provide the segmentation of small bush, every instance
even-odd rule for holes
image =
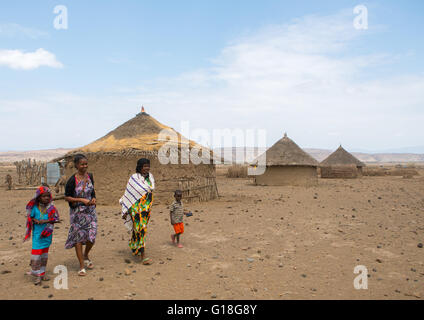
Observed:
[[[388,175],[393,176],[410,176],[419,175],[418,171],[414,169],[404,168],[400,169],[394,169],[389,171],[388,174]]]
[[[383,169],[384,168],[370,167],[366,167],[364,168],[363,169],[363,176],[383,176],[387,175],[387,170]]]
[[[363,175],[366,176],[412,176],[419,175],[418,171],[414,169],[408,168],[402,168],[396,167],[391,169],[383,168],[373,168],[367,167],[363,169]]]
[[[232,165],[232,166],[228,168],[226,176],[228,178],[246,178],[248,177],[247,172],[247,166],[239,165]]]

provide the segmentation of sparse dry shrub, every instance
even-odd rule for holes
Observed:
[[[228,168],[226,176],[228,178],[246,178],[248,177],[247,172],[247,166],[243,165],[232,165],[232,166]]]
[[[419,175],[419,173],[417,170],[409,168],[401,168],[397,167],[389,169],[385,168],[369,167],[365,167],[363,170],[363,175],[366,176],[412,176]]]
[[[414,169],[406,168],[397,168],[389,171],[388,170],[388,175],[393,176],[410,176],[419,175],[418,171]]]
[[[387,170],[383,168],[371,167],[367,167],[363,168],[363,176],[386,176],[387,174]]]

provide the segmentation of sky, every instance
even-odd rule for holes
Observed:
[[[335,149],[341,144],[350,151],[374,151],[424,146],[424,40],[424,1],[398,0],[366,1],[330,0],[312,1],[254,0],[108,1],[28,1],[17,0],[0,2],[0,151],[72,148],[85,145],[103,136],[138,113],[143,104],[148,113],[163,123],[181,132],[183,120],[189,124],[189,137],[208,146],[218,146],[213,137],[213,130],[238,129],[243,132],[265,130],[267,146],[273,145],[286,132],[300,147]]]

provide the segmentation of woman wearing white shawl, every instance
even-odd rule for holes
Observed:
[[[150,217],[150,213],[153,202],[153,191],[155,187],[155,184],[153,176],[150,172],[150,159],[143,158],[138,160],[136,169],[136,173],[131,176],[129,180],[124,194],[119,201],[121,206],[122,214],[122,218],[128,222],[132,221],[132,236],[129,242],[129,246],[135,256],[139,255],[143,264],[151,264],[153,260],[145,257],[145,238],[147,231],[147,227]]]

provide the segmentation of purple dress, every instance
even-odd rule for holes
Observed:
[[[76,207],[70,209],[70,227],[68,237],[65,246],[66,250],[74,247],[78,243],[82,243],[84,244],[88,241],[94,244],[97,232],[97,223],[96,206],[86,206],[79,202]],[[93,199],[91,195],[94,187],[89,177],[85,183],[84,181],[76,182],[75,193],[75,198],[84,198],[89,200]]]

